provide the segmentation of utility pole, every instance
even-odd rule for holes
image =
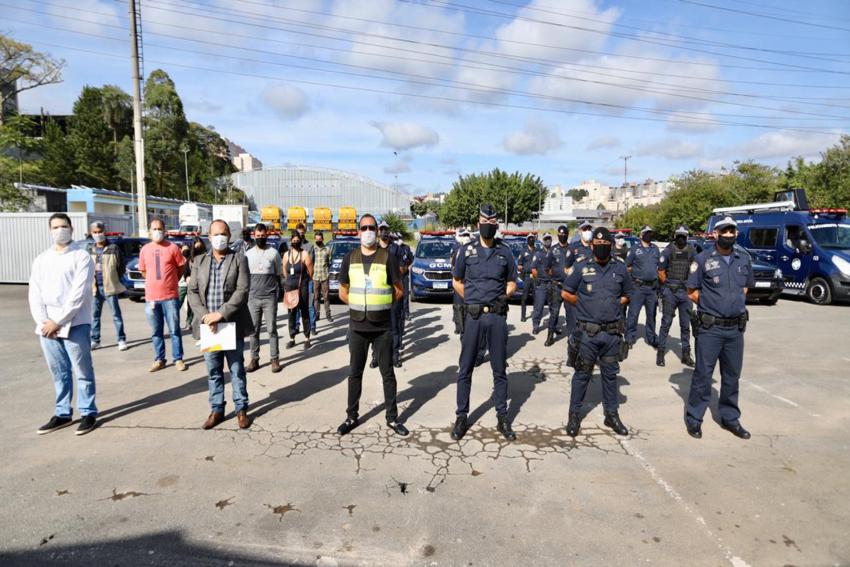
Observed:
[[[188,166],[187,155],[189,149],[185,147],[181,149],[184,154],[184,164],[185,180],[187,195],[187,202],[191,202],[189,190]]]
[[[620,156],[619,160],[620,159],[624,159],[624,186],[627,186],[628,182],[627,181],[627,164],[628,160],[633,156],[630,155],[626,155],[624,156]]]
[[[134,142],[136,173],[135,177],[138,197],[137,202],[138,230],[139,236],[147,236],[148,230],[147,205],[144,164],[144,144],[142,115],[141,74],[140,70],[141,48],[141,16],[140,7],[137,7],[136,0],[129,0],[129,9],[131,41],[131,58],[133,90],[133,108]]]

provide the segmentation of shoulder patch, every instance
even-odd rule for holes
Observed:
[[[695,261],[691,263],[690,268],[690,272],[693,273],[697,272],[698,268],[698,263]]]

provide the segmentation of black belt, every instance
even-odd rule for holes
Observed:
[[[480,304],[465,304],[464,307],[467,312],[472,316],[477,318],[480,314],[484,313],[505,314],[504,312],[501,312],[499,307],[494,305]]]
[[[667,280],[663,285],[668,288],[674,291],[677,291],[686,287],[686,284],[683,282],[674,283]]]
[[[725,318],[715,317],[714,320],[714,324],[723,327],[737,327],[739,324],[742,316],[740,317],[729,318]]]
[[[656,284],[657,280],[650,280],[648,281],[635,278],[633,278],[633,282],[639,286],[653,286]]]
[[[597,323],[582,321],[578,321],[576,325],[578,330],[587,331],[592,336],[600,332],[604,332],[614,334],[620,334],[623,330],[623,324],[621,321],[617,321],[606,323]]]

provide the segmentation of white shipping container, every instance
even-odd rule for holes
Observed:
[[[37,255],[53,245],[49,230],[48,220],[53,213],[0,213],[0,283],[28,283],[32,264]],[[107,232],[122,232],[129,235],[132,229],[132,217],[128,215],[111,215],[96,213],[67,213],[72,222],[74,241],[84,239],[91,222],[100,221],[105,224]]]

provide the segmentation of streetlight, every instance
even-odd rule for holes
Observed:
[[[190,196],[189,190],[188,169],[188,165],[187,154],[189,149],[183,146],[182,151],[184,154],[184,164],[185,180],[187,195],[187,201],[191,201]]]

